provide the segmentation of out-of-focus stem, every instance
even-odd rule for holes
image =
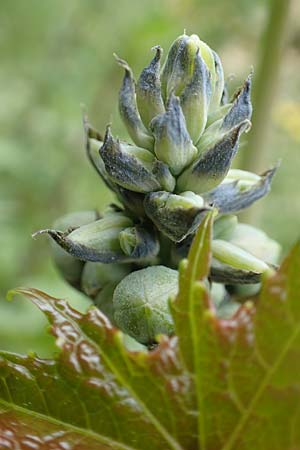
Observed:
[[[266,26],[262,40],[261,51],[259,57],[258,69],[254,81],[254,85],[253,100],[254,110],[252,122],[253,124],[252,129],[248,136],[248,144],[246,149],[244,149],[240,164],[242,169],[253,171],[258,173],[264,169],[263,164],[266,159],[267,153],[267,149],[266,140],[270,123],[271,111],[272,103],[275,96],[277,79],[280,69],[281,57],[291,0],[269,0],[269,13]],[[243,214],[243,220],[252,221],[252,216],[254,209]]]

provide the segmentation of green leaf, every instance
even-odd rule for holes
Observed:
[[[124,346],[122,333],[111,326],[107,319],[94,307],[84,314],[75,311],[63,300],[55,299],[34,289],[20,289],[16,291],[27,297],[42,310],[49,320],[59,353],[51,360],[40,359],[35,355],[23,356],[2,352],[0,356],[0,441],[3,448],[67,449],[186,450],[294,450],[300,447],[300,242],[295,246],[277,273],[265,279],[260,296],[255,303],[245,303],[231,319],[218,319],[206,289],[211,253],[210,249],[213,213],[209,213],[202,223],[191,248],[188,260],[181,262],[179,295],[170,303],[177,334],[173,338],[161,337],[159,346],[151,352],[129,352]]]

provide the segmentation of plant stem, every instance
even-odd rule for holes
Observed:
[[[254,80],[254,88],[253,99],[254,111],[252,121],[253,125],[252,130],[249,134],[249,139],[247,147],[243,152],[240,165],[242,169],[248,170],[259,173],[263,169],[263,165],[266,159],[268,150],[266,142],[271,121],[271,114],[270,113],[273,101],[276,97],[276,86],[280,69],[284,37],[289,14],[289,9],[291,0],[269,0],[269,13],[265,30],[263,34],[257,74]],[[253,221],[253,209],[248,213],[243,213],[243,220],[246,216],[248,221]]]

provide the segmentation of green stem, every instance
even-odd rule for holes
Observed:
[[[254,108],[252,123],[252,130],[248,136],[249,141],[247,147],[242,153],[240,165],[242,169],[248,170],[259,173],[266,168],[263,166],[267,158],[268,148],[266,142],[271,121],[271,115],[270,113],[273,101],[276,97],[276,86],[280,69],[285,31],[288,19],[291,0],[269,0],[269,13],[265,30],[262,39],[261,51],[259,57],[258,70],[254,80],[253,104]],[[259,215],[259,208],[256,207],[242,214],[242,219],[248,222],[252,222],[256,221]]]

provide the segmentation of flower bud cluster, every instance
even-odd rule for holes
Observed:
[[[179,261],[186,256],[195,233],[207,212],[215,207],[218,213],[214,223],[213,256],[210,277],[211,294],[215,301],[217,313],[226,316],[234,311],[235,305],[228,292],[239,292],[241,285],[257,286],[263,273],[271,270],[278,260],[280,247],[262,232],[239,223],[235,214],[247,207],[268,193],[276,167],[260,175],[230,168],[238,149],[241,136],[251,128],[251,73],[229,101],[222,64],[218,55],[196,35],[183,35],[174,40],[162,64],[163,49],[158,45],[153,48],[154,56],[136,81],[129,63],[115,55],[116,60],[124,72],[119,98],[119,111],[132,142],[128,143],[114,136],[109,125],[103,135],[93,128],[84,115],[84,124],[87,156],[108,188],[115,193],[119,206],[113,205],[100,216],[95,212],[84,212],[67,216],[56,223],[52,229],[43,230],[37,233],[47,233],[52,239],[52,253],[57,266],[67,281],[93,299],[96,305],[122,330],[144,344],[153,344],[158,333],[172,334],[173,327],[168,305],[168,298],[177,292],[177,266]]]

